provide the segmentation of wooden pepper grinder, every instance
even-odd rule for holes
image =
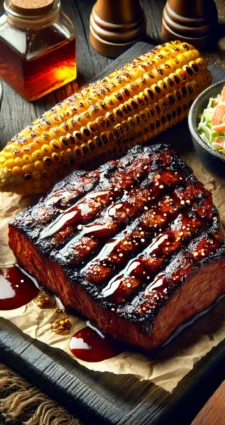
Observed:
[[[122,53],[145,35],[146,23],[144,12],[139,0],[98,0],[92,10],[90,21],[90,41],[93,47],[102,55],[110,57],[116,57]]]
[[[218,23],[218,15],[216,6],[213,0],[167,0],[163,13],[162,22],[162,37],[164,41],[168,41],[178,39],[189,42],[198,48],[201,49],[209,48],[214,42],[216,38],[216,27]]]

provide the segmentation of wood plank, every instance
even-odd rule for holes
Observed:
[[[103,374],[91,373],[77,364],[66,355],[58,350],[53,350],[37,341],[33,342],[19,332],[12,326],[0,320],[0,358],[27,378],[66,406],[71,411],[85,419],[91,418],[91,423],[105,423],[125,425],[170,424],[188,425],[201,407],[219,384],[225,377],[224,367],[225,344],[223,343],[201,361],[196,367],[180,384],[172,396],[147,382],[140,382],[133,377],[125,376],[116,377],[109,374]],[[117,64],[113,64],[111,59],[100,56],[89,44],[89,16],[95,0],[63,0],[63,8],[75,24],[77,32],[77,55],[79,75],[79,81],[86,82],[98,74],[102,76],[110,71],[105,69],[109,65],[111,70],[122,65],[123,58],[119,58]],[[76,84],[71,84],[40,101],[31,104],[25,101],[8,86],[4,82],[4,95],[0,118],[0,146],[4,145],[10,138],[55,103],[68,95],[76,88]],[[156,43],[160,42],[161,15],[165,0],[142,0],[147,19],[148,37]],[[167,140],[176,141],[179,148],[186,149],[186,142],[181,144],[181,138],[177,135],[187,133],[185,123],[167,133]],[[220,44],[218,52],[207,54],[211,61],[223,64],[224,51]],[[148,47],[142,45],[137,46],[126,56],[125,60],[131,60]],[[223,11],[223,0],[216,0],[219,10]],[[221,70],[217,72],[217,78],[222,77]],[[0,14],[4,1],[0,0]],[[223,12],[220,17],[225,21]],[[190,137],[187,142],[190,149]]]
[[[191,425],[224,425],[225,423],[225,381],[222,382],[222,383],[213,395],[207,402],[194,420]]]
[[[64,353],[54,350],[54,355],[50,348],[23,336],[15,329],[5,324],[1,321],[0,326],[1,349],[0,356],[5,362],[25,376],[33,383],[39,386],[75,413],[79,413],[85,419],[91,418],[93,423],[93,414],[99,423],[104,422],[124,425],[157,423],[189,424],[194,415],[223,378],[223,366],[225,351],[224,345],[219,347],[202,361],[200,365],[182,382],[172,396],[148,383],[142,383],[131,377],[116,377],[109,374],[103,374],[91,373],[78,365]],[[84,2],[77,0],[63,0],[63,7],[76,25],[77,33],[77,54],[79,74],[79,81],[88,81],[98,74],[102,76],[123,64],[123,58],[119,58],[113,65],[112,60],[101,56],[89,45],[89,16],[95,0],[88,0]],[[4,83],[4,95],[0,118],[0,137],[2,146],[16,133],[55,103],[68,95],[76,88],[76,84],[72,84],[33,104],[26,102],[8,86]],[[155,43],[160,41],[161,15],[165,0],[142,0],[146,12],[148,33]],[[177,135],[182,133],[188,128],[182,125],[167,133],[167,142],[176,140],[178,148],[186,146]],[[140,44],[125,55],[124,61],[132,60],[136,56],[149,49],[146,45]],[[187,399],[192,400],[191,409],[187,403]],[[4,1],[0,0],[0,9]],[[174,422],[168,422],[171,416]],[[187,141],[190,148],[190,137]],[[111,63],[110,69],[105,68]]]
[[[86,419],[95,417],[98,423],[108,423],[118,425],[146,425],[150,423],[165,424],[165,419],[173,418],[173,424],[186,425],[190,422],[218,384],[225,378],[221,372],[225,354],[225,342],[207,355],[179,385],[172,395],[147,382],[140,382],[134,377],[95,373],[85,369],[75,362],[66,354],[59,350],[53,350],[49,347],[24,335],[11,324],[1,319],[0,324],[0,359],[15,369],[51,396],[63,404],[72,412],[79,413],[82,418]],[[140,42],[118,59],[100,74],[100,77],[131,60],[138,55],[150,49],[148,44]],[[156,140],[177,141],[183,148],[183,133],[187,133],[187,140],[190,145],[190,136],[186,128],[186,122],[169,131],[165,134]],[[216,80],[223,77],[225,71],[212,66],[212,71]],[[190,406],[187,400],[194,400]],[[210,378],[210,385],[206,385]]]
[[[199,405],[195,401],[200,397],[204,403],[213,389],[217,385],[221,375],[215,374],[215,367],[212,367],[212,352],[209,359],[189,376],[175,392],[172,396],[147,382],[140,382],[134,378],[127,376],[116,376],[109,374],[100,374],[91,372],[75,363],[69,356],[59,350],[53,350],[35,340],[30,346],[30,338],[23,335],[12,325],[1,319],[0,341],[1,357],[7,364],[21,373],[44,391],[64,405],[72,412],[77,413],[77,408],[81,417],[87,420],[94,416],[99,423],[104,423],[103,419],[112,424],[129,425],[148,424],[150,420],[157,424],[167,423],[165,419],[173,418],[173,424],[179,424],[182,418],[182,425],[189,424],[189,420],[193,418],[190,413],[195,406],[194,413],[197,413]],[[224,344],[214,355],[218,366],[222,368],[225,352]],[[187,387],[189,387],[189,399],[195,400],[190,407],[187,402]],[[210,385],[206,385],[210,376],[214,376],[210,381]],[[24,340],[22,349],[20,348],[21,338]],[[204,375],[204,379],[199,379],[199,373]],[[28,345],[24,350],[24,343]],[[221,355],[220,361],[217,354]]]

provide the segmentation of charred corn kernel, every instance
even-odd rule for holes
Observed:
[[[46,180],[47,178],[48,180],[49,174],[46,172],[48,171],[42,171],[41,176],[42,178]]]
[[[52,156],[53,161],[57,162],[61,159],[60,158],[59,154],[55,153],[53,153]]]
[[[53,150],[55,151],[63,149],[62,148],[62,144],[60,140],[52,140],[50,143],[50,145],[52,149]]]
[[[46,155],[50,155],[52,151],[51,146],[46,144],[44,144],[41,148],[41,149],[45,156]]]
[[[43,158],[43,161],[44,165],[48,167],[52,165],[53,162],[51,157],[47,157],[47,156]]]
[[[0,154],[0,189],[20,193],[42,192],[48,189],[51,185],[73,169],[84,165],[87,160],[95,165],[97,159],[107,160],[107,155],[122,154],[130,147],[138,143],[144,143],[178,122],[187,116],[189,108],[194,99],[211,81],[211,76],[205,60],[199,56],[199,52],[187,42],[173,41],[157,47],[99,81],[88,86],[57,105],[12,139]]]
[[[72,150],[70,148],[66,150],[67,155],[70,156],[72,154]]]

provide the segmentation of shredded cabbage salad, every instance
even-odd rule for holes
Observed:
[[[210,98],[208,105],[200,117],[200,121],[198,126],[198,130],[199,134],[204,141],[214,149],[218,151],[223,154],[225,154],[225,86],[221,93],[215,98]]]

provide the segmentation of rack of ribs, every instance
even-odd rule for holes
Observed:
[[[213,204],[211,195],[195,177],[190,169],[167,144],[132,148],[122,159],[110,161],[91,172],[75,171],[55,186],[51,192],[34,206],[22,211],[9,226],[9,242],[19,264],[37,280],[40,285],[58,295],[65,306],[73,309],[92,321],[102,330],[117,339],[149,351],[162,345],[179,326],[213,303],[225,290],[225,244],[218,214]]]

